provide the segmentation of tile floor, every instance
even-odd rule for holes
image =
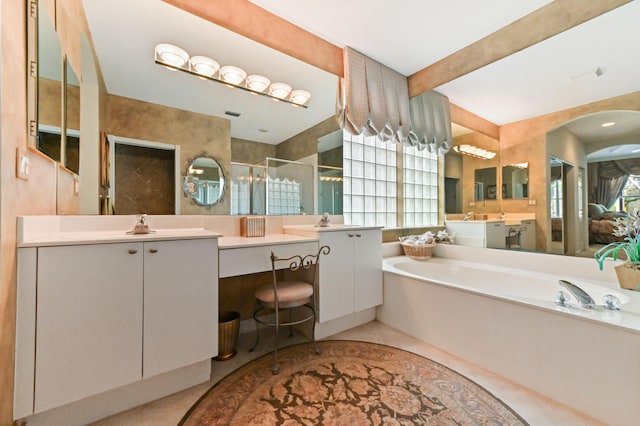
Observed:
[[[329,339],[338,339],[361,340],[393,346],[422,355],[449,367],[473,380],[502,400],[533,426],[550,426],[554,425],[571,426],[602,425],[600,422],[532,391],[419,340],[376,321],[330,336]],[[93,424],[102,426],[151,425],[157,426],[177,424],[184,414],[200,397],[208,389],[216,382],[241,365],[267,352],[270,342],[262,340],[256,353],[249,353],[248,349],[253,341],[253,335],[241,335],[238,342],[238,355],[227,361],[213,361],[213,376],[211,381],[102,420]],[[291,339],[281,338],[282,343],[297,343],[302,339],[295,337]]]

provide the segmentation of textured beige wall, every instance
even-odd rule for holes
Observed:
[[[333,132],[339,129],[339,125],[335,117],[331,117],[314,126],[284,141],[277,145],[277,158],[295,161],[312,155],[317,153],[317,146],[318,138]]]
[[[251,141],[235,138],[231,138],[231,161],[248,164],[255,164],[263,161],[267,157],[276,157],[276,145],[267,144]]]
[[[191,112],[112,95],[108,95],[108,102],[107,133],[117,136],[176,145],[180,145],[180,170],[183,174],[190,162],[197,156],[203,154],[216,158],[221,165],[226,178],[230,178],[231,149],[230,128],[230,120]],[[230,188],[228,184],[223,199],[224,200],[208,210],[204,207],[193,204],[189,199],[181,197],[180,214],[230,214]]]
[[[12,425],[13,380],[15,340],[16,256],[16,219],[18,215],[43,214],[56,214],[56,181],[57,165],[37,152],[27,148],[26,61],[26,7],[22,1],[1,1],[0,6],[0,89],[0,156],[2,163],[0,170],[0,374],[0,425]],[[31,172],[29,180],[20,180],[15,177],[16,157],[16,149],[20,149],[31,161]]]
[[[56,213],[59,215],[71,215],[78,214],[80,201],[78,194],[74,194],[74,187],[76,176],[73,172],[61,166],[58,166],[57,197],[57,209]]]

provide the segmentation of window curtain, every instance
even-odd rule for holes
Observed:
[[[640,174],[640,158],[617,160],[589,163],[588,167],[589,183],[589,202],[603,205],[608,209],[612,207],[614,203],[621,195],[628,178],[631,174],[636,175]]]
[[[390,141],[416,147],[421,150],[427,148],[430,152],[447,153],[451,139],[451,129],[449,103],[447,98],[435,92],[429,92],[413,98],[410,104],[408,93],[408,82],[406,77],[349,47],[345,47],[343,51],[344,59],[344,77],[339,83],[336,109],[338,120],[342,129],[354,135],[377,136],[383,141]]]

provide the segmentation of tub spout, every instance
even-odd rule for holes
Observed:
[[[581,288],[574,284],[565,280],[559,280],[559,284],[567,289],[578,301],[580,306],[584,308],[592,309],[596,307],[595,301],[593,299],[588,293]]]

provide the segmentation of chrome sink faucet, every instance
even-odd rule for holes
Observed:
[[[585,291],[581,288],[574,284],[568,281],[564,280],[559,280],[558,283],[562,286],[566,288],[577,300],[580,306],[584,308],[590,309],[594,309],[596,306],[596,304],[592,297]]]
[[[501,212],[500,216],[499,217],[500,219],[504,219],[506,217],[506,213],[505,212]]]
[[[474,212],[467,212],[462,219],[463,221],[467,221],[472,218],[475,214]]]

